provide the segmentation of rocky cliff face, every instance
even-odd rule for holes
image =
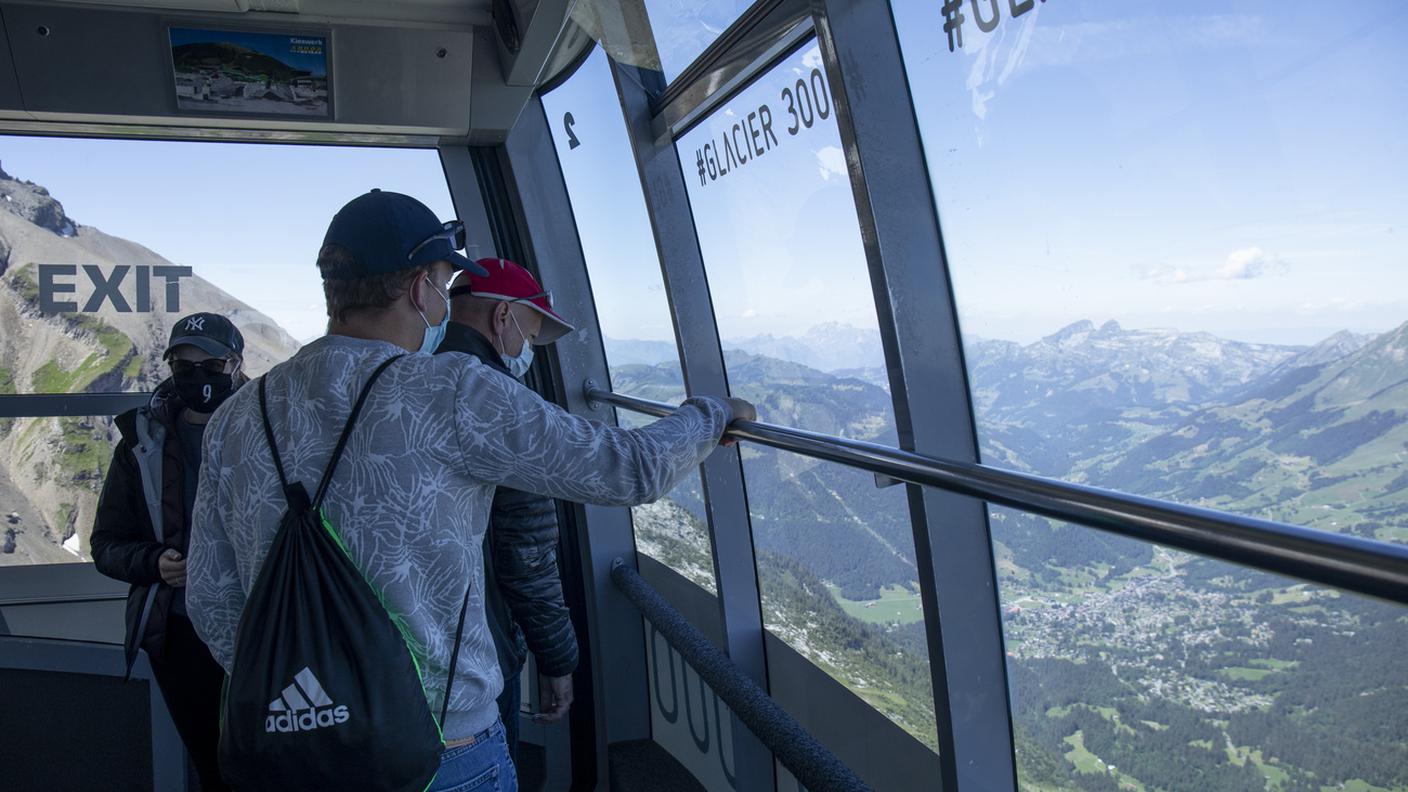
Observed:
[[[28,221],[39,228],[47,230],[61,237],[72,237],[77,235],[77,225],[66,214],[61,204],[49,194],[47,189],[32,182],[17,179],[0,168],[0,202],[4,202],[4,209],[11,213]]]

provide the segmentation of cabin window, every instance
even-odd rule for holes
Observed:
[[[455,216],[437,152],[428,150],[31,137],[4,137],[0,151],[0,394],[80,394],[153,391],[170,373],[162,357],[175,321],[185,314],[210,310],[230,317],[245,337],[245,373],[257,376],[325,332],[327,320],[316,258],[328,221],[345,202],[373,187],[413,194],[443,218]],[[0,565],[87,561],[94,511],[118,435],[111,416],[0,418]]]
[[[598,48],[569,80],[543,98],[593,290],[613,390],[623,394],[676,403],[685,398],[678,348],[655,243],[609,62]],[[713,595],[717,592],[712,546],[709,537],[700,476],[697,471],[682,479],[664,499],[632,509],[637,551],[656,559]],[[622,409],[617,415],[623,426],[640,426],[654,420]]]
[[[731,392],[756,403],[761,420],[894,446],[898,441],[871,284],[832,98],[816,42],[789,55],[676,141],[721,335]],[[754,445],[744,445],[743,456],[765,627],[931,749],[936,746],[936,726],[910,515],[903,487],[880,488],[870,473]]]
[[[1389,541],[1408,541],[1408,288],[1405,179],[1408,175],[1408,84],[1401,80],[1408,16],[1384,3],[1343,15],[1283,3],[892,1],[938,209],[960,319],[983,462],[1136,494]],[[1021,781],[1032,788],[1397,788],[1408,783],[1403,609],[1005,509],[991,514]]]

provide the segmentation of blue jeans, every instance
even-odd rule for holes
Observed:
[[[478,735],[474,743],[448,749],[442,755],[440,770],[427,792],[517,792],[518,785],[514,766],[509,757],[502,722],[496,722],[493,726]]]

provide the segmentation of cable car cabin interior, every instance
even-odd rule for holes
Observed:
[[[740,397],[757,410],[656,500],[629,507],[552,500],[538,571],[577,659],[565,668],[530,634],[521,672],[500,664],[517,733],[516,788],[655,790],[1408,790],[1408,80],[1408,6],[1386,0],[1341,7],[1267,2],[1033,0],[153,0],[0,3],[0,590],[0,787],[10,790],[198,790],[201,771],[176,720],[187,696],[164,697],[146,632],[128,670],[129,582],[100,572],[93,539],[124,454],[122,416],[150,413],[168,377],[230,371],[167,353],[182,317],[215,315],[238,331],[241,373],[255,379],[336,332],[317,261],[338,209],[373,189],[412,196],[450,231],[424,239],[470,261],[520,264],[537,294],[471,295],[571,327],[526,361],[524,328],[478,333],[504,371],[571,416],[621,428],[644,428],[692,396]],[[347,693],[303,674],[259,718],[309,713]],[[198,568],[169,577],[156,539],[147,590],[179,599],[199,629]],[[201,466],[199,488],[248,462]],[[468,553],[491,574],[503,558],[476,545]],[[471,635],[491,616],[478,604],[464,609]],[[224,729],[216,695],[199,722]],[[203,541],[199,503],[188,541]]]

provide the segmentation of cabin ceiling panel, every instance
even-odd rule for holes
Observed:
[[[124,134],[120,125],[140,124],[172,127],[177,137],[181,128],[199,127],[327,133],[330,143],[338,133],[354,132],[465,138],[468,134],[475,70],[476,32],[486,28],[415,25],[316,23],[294,15],[255,18],[130,10],[59,3],[46,5],[0,4],[12,58],[0,60],[0,111],[13,122],[27,120],[67,123],[112,125],[114,134]],[[311,33],[330,37],[331,118],[261,117],[177,111],[167,28],[170,24]],[[491,71],[478,74],[480,85],[501,81],[496,64]]]
[[[20,110],[22,106],[22,100],[19,91],[19,85],[17,77],[13,69],[6,66],[14,62],[10,50],[7,33],[3,18],[0,16],[0,111],[11,110]]]
[[[266,18],[265,14],[279,13],[292,20],[315,21],[363,21],[374,20],[461,25],[486,25],[491,23],[491,0],[311,0],[136,0],[54,0],[53,5],[72,5],[105,6],[130,10],[155,10],[171,12],[242,14]]]

